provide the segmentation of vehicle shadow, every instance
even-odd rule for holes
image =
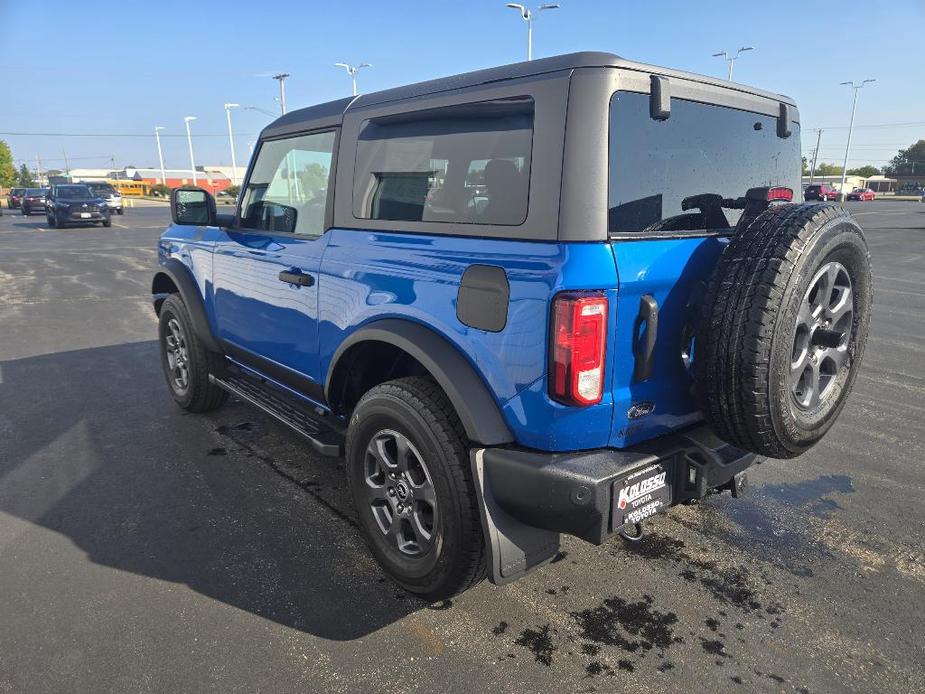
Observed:
[[[357,639],[426,606],[390,585],[369,555],[352,521],[341,470],[335,462],[306,463],[296,475],[276,467],[273,458],[239,436],[265,424],[263,418],[235,403],[210,415],[186,415],[170,399],[160,371],[156,341],[64,352],[0,362],[0,511],[66,536],[95,563],[155,579],[183,584],[203,595],[289,627],[334,640]],[[266,436],[293,448],[287,438],[271,430]],[[0,552],[16,551],[9,542]]]

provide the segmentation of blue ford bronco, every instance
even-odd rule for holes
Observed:
[[[497,584],[512,581],[556,557],[562,532],[598,545],[614,534],[637,539],[648,516],[716,492],[743,493],[746,469],[760,456],[795,458],[818,442],[838,417],[856,376],[867,336],[872,296],[869,255],[863,232],[846,209],[830,203],[792,203],[800,182],[799,111],[790,99],[743,85],[628,61],[606,53],[577,53],[454,76],[288,112],[263,129],[234,214],[217,214],[213,197],[199,188],[179,188],[171,195],[172,224],[158,241],[159,266],[152,283],[163,367],[171,394],[181,408],[198,413],[220,407],[229,394],[260,408],[303,435],[320,455],[343,456],[361,531],[382,568],[403,588],[433,600],[453,595],[488,577]]]

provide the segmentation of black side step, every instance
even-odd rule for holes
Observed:
[[[318,415],[299,406],[270,387],[248,377],[228,374],[221,378],[209,374],[210,381],[235,396],[257,407],[293,429],[307,439],[318,453],[325,456],[336,457],[343,455],[344,441],[343,434],[322,421]]]

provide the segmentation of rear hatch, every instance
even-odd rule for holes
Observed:
[[[750,187],[781,186],[800,191],[800,143],[798,123],[792,123],[789,137],[780,137],[777,126],[778,103],[755,95],[754,111],[672,97],[669,119],[652,119],[647,94],[617,91],[611,100],[608,205],[608,225],[618,276],[617,315],[611,388],[615,406],[610,445],[621,448],[688,426],[701,418],[695,402],[691,365],[696,356],[692,327],[703,287],[742,212],[721,207],[696,196],[713,194],[728,198],[741,198]]]

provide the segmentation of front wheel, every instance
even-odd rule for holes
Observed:
[[[352,414],[346,441],[347,476],[364,536],[377,561],[398,585],[429,600],[446,599],[482,581],[486,572],[484,542],[474,484],[470,473],[466,435],[451,404],[436,382],[419,378],[402,378],[376,386],[364,395]]]
[[[176,294],[172,294],[163,303],[159,317],[159,337],[162,368],[172,396],[179,406],[190,412],[204,412],[218,408],[226,401],[227,393],[209,380],[209,374],[221,374],[223,366],[223,356],[207,350],[195,332],[189,313],[182,299]]]
[[[112,223],[111,218],[107,218],[102,222],[102,226],[105,227],[111,227]]]

